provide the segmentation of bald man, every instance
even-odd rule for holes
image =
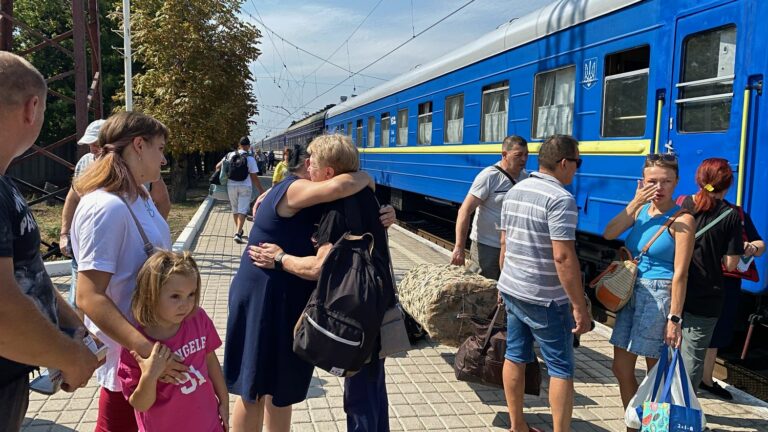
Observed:
[[[97,366],[97,359],[83,343],[68,336],[58,328],[84,331],[83,323],[55,289],[45,269],[40,252],[40,231],[23,197],[10,178],[5,175],[12,160],[21,155],[36,141],[43,123],[47,91],[45,79],[32,65],[17,55],[0,51],[0,155],[0,300],[0,399],[0,431],[19,431],[25,416],[29,395],[29,372],[37,365],[61,370],[63,377],[62,389],[69,391],[85,386]]]

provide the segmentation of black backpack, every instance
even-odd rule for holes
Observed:
[[[348,232],[334,244],[324,262],[318,283],[294,329],[293,351],[302,359],[335,375],[347,377],[353,375],[370,360],[374,351],[378,346],[378,339],[384,314],[388,307],[384,293],[384,281],[372,261],[373,235],[369,233],[358,235]],[[347,221],[359,219],[359,214],[349,205],[350,197],[345,202]],[[350,210],[356,215],[351,217]]]
[[[229,170],[228,175],[228,179],[236,181],[241,181],[245,180],[248,176],[249,172],[248,165],[247,154],[236,152],[230,157],[228,168]]]

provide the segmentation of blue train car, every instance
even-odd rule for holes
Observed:
[[[766,135],[768,110],[763,110],[762,82],[768,68],[768,28],[761,23],[768,14],[768,2],[759,0],[562,0],[510,23],[468,45],[327,111],[326,130],[348,133],[360,148],[363,168],[373,175],[378,183],[397,190],[460,204],[478,170],[499,160],[500,142],[509,133],[531,138],[529,169],[537,167],[536,152],[543,139],[556,132],[577,136],[584,163],[571,188],[579,207],[580,246],[604,256],[607,250],[600,237],[603,227],[632,199],[646,153],[672,151],[679,155],[681,173],[678,194],[695,193],[694,171],[703,159],[716,156],[729,159],[738,177],[726,199],[745,206],[763,236],[768,236],[768,208],[759,191],[768,189],[768,171],[758,168],[768,163],[768,148],[759,140]],[[768,278],[765,256],[759,260],[760,284],[745,283],[745,290],[763,292]]]
[[[331,104],[318,111],[308,116],[293,123],[286,129],[273,137],[269,138],[264,141],[264,148],[277,152],[281,155],[284,148],[296,145],[302,145],[307,143],[317,136],[324,132],[325,120],[327,111],[335,105]]]

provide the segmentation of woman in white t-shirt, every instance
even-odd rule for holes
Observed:
[[[170,230],[143,184],[160,179],[160,167],[166,163],[163,152],[168,133],[167,127],[154,118],[139,113],[123,112],[110,117],[101,127],[99,141],[102,151],[101,156],[74,182],[74,188],[82,197],[74,215],[71,233],[73,251],[79,265],[77,303],[86,314],[86,326],[109,347],[106,362],[97,371],[97,378],[101,388],[96,431],[137,431],[133,409],[123,397],[117,371],[121,346],[135,351],[144,358],[148,358],[154,345],[130,323],[130,303],[138,271],[147,258],[147,248],[143,236],[156,248],[168,249],[170,245]],[[175,361],[165,374],[172,376],[185,368]]]

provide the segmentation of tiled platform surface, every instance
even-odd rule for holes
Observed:
[[[391,429],[409,431],[438,430],[470,431],[504,430],[509,428],[503,391],[456,381],[453,375],[452,365],[454,349],[424,342],[405,357],[388,359],[387,366]],[[610,369],[612,347],[607,343],[608,329],[592,331],[582,339],[582,347],[576,350],[577,370],[573,431],[625,431],[618,389]],[[193,247],[203,275],[202,305],[213,318],[223,339],[226,323],[228,287],[244,247],[232,241],[232,221],[227,204],[217,203]],[[25,432],[57,431],[93,431],[98,404],[96,383],[92,381],[88,387],[71,394],[62,392],[48,398],[32,393]],[[293,421],[295,431],[345,431],[341,379],[317,370],[306,401],[295,407]],[[712,430],[743,431],[768,431],[768,408],[753,405],[748,401],[730,403],[704,396],[702,402]],[[391,245],[396,273],[401,275],[415,264],[426,262],[447,262],[447,255],[396,229],[391,229]],[[526,396],[526,414],[529,425],[551,431],[546,382],[541,397]],[[62,290],[68,289],[68,278],[58,278],[57,282]],[[638,364],[637,376],[643,376],[642,365]]]

